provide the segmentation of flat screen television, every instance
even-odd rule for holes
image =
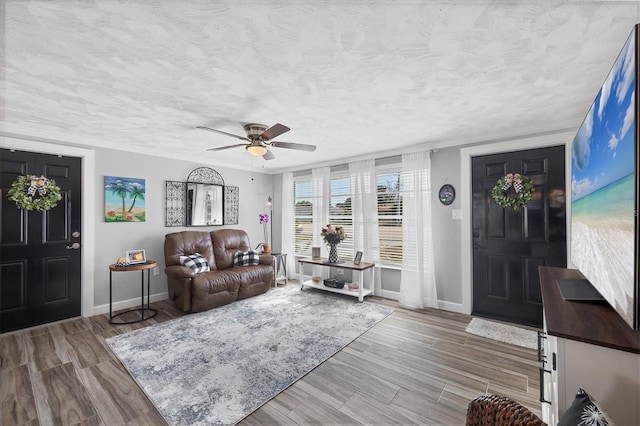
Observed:
[[[571,225],[570,256],[571,262],[585,277],[597,291],[617,312],[630,327],[638,330],[638,176],[638,100],[637,85],[639,24],[632,31],[587,114],[573,141],[571,148]]]

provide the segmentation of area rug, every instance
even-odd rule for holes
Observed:
[[[515,326],[489,321],[478,318],[473,318],[466,328],[466,332],[476,335],[511,344],[532,349],[537,349],[537,333],[534,331]]]
[[[107,339],[109,345],[169,424],[176,425],[235,424],[341,349],[392,312],[393,308],[366,302],[358,304],[357,299],[314,290],[301,291],[299,287],[289,286],[204,312],[190,315]]]

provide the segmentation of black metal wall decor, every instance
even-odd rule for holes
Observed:
[[[166,181],[166,189],[165,208],[166,212],[165,219],[165,227],[180,226],[186,226],[186,183],[178,181]]]
[[[224,186],[224,197],[225,201],[224,206],[224,221],[225,225],[237,225],[239,217],[239,187],[231,186]]]
[[[220,174],[212,168],[205,167],[201,167],[195,169],[188,175],[187,182],[211,184],[220,185],[224,186],[224,180]]]

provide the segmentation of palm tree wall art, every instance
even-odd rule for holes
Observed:
[[[109,176],[104,176],[105,200],[105,222],[143,222],[146,220],[145,197],[146,188],[145,183],[145,179],[121,177]]]

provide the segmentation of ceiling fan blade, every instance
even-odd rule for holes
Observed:
[[[211,148],[206,151],[218,151],[226,149],[244,146],[246,146],[246,144],[233,144],[235,145],[230,145],[221,147]]]
[[[270,143],[270,146],[281,148],[284,148],[300,150],[309,151],[311,152],[316,150],[316,146],[314,145],[303,144],[287,142],[282,142],[274,141]]]
[[[261,157],[266,160],[270,160],[275,159],[275,155],[270,151],[269,150]]]
[[[249,139],[244,136],[241,136],[222,131],[207,127],[203,126],[198,126],[195,128],[222,134],[239,139],[249,141]]]
[[[261,134],[262,139],[266,141],[270,140],[290,130],[290,128],[279,123],[277,123],[265,131]]]

